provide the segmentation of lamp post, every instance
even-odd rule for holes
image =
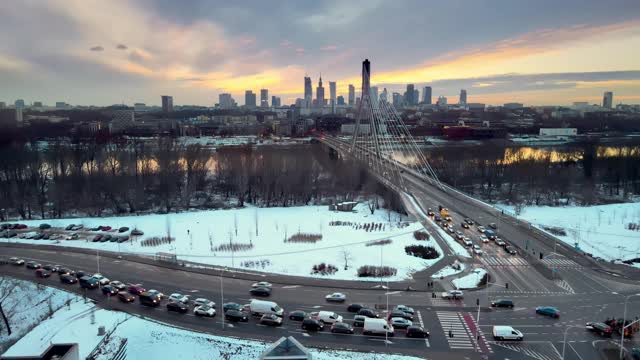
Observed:
[[[97,273],[100,273],[100,260],[99,249],[96,249],[97,257]]]
[[[223,280],[223,272],[224,272],[226,268],[221,268],[220,273],[220,277],[221,297],[221,309],[222,315],[221,313],[222,323],[222,329],[224,330],[225,323],[224,304],[224,299]]]
[[[566,337],[567,337],[568,330],[572,328],[582,328],[582,326],[572,325],[568,325],[565,330],[564,332],[563,343],[562,356],[562,360],[564,360],[565,356]]]
[[[619,359],[623,359],[623,352],[624,346],[623,348],[624,333],[626,318],[627,303],[630,298],[636,296],[640,296],[640,292],[635,294],[629,295],[625,297],[624,307],[623,324],[621,331],[620,348]]]

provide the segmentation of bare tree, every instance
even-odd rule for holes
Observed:
[[[340,253],[343,258],[344,264],[344,270],[348,270],[349,266],[349,262],[354,259],[353,258],[351,252],[346,248],[343,247]]]

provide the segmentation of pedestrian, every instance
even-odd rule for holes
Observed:
[[[452,338],[453,338],[453,333],[451,329],[449,331],[449,337]]]

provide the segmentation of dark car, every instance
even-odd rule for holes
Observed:
[[[513,308],[514,306],[514,304],[512,300],[504,299],[498,299],[498,300],[491,302],[491,306],[494,307],[500,307]]]
[[[110,226],[100,226],[100,230],[103,231],[109,231],[113,228]]]
[[[92,242],[98,242],[102,240],[103,236],[104,235],[98,234],[97,236],[96,234],[92,240]]]
[[[225,319],[230,321],[239,322],[248,322],[248,318],[247,314],[239,310],[231,309],[225,311],[224,316]]]
[[[354,328],[350,325],[346,323],[342,322],[335,322],[331,327],[331,331],[332,333],[336,333],[353,334],[354,332]]]
[[[303,330],[318,331],[319,331],[323,330],[324,326],[323,322],[315,319],[309,318],[308,318],[303,321],[301,326]]]
[[[68,274],[63,274],[61,275],[60,276],[60,282],[66,284],[74,284],[78,282],[78,280],[75,276]]]
[[[465,220],[463,221],[469,225],[474,225],[474,221],[469,218],[465,218],[467,219],[463,219]]]
[[[69,231],[73,229],[75,226],[74,224],[71,224],[67,226],[66,225],[65,230]]]
[[[146,290],[141,284],[133,284],[128,287],[128,292],[135,295],[139,295],[147,291]]]
[[[39,229],[43,230],[50,229],[52,225],[45,223],[39,225]]]
[[[278,316],[275,314],[270,313],[268,314],[264,314],[260,319],[260,324],[262,324],[270,326],[278,326],[282,325],[282,318]]]
[[[68,268],[62,267],[60,267],[57,272],[59,276],[60,275],[75,275],[75,272],[72,270]]]
[[[241,311],[243,307],[239,304],[237,303],[231,302],[229,303],[224,303],[223,306],[223,312],[225,312],[228,310],[234,310]]]
[[[353,325],[355,327],[363,327],[364,325],[365,320],[367,317],[363,315],[356,315],[354,316]]]
[[[307,313],[303,311],[299,310],[297,310],[289,313],[289,319],[291,320],[298,321],[302,321],[307,317]]]
[[[133,236],[140,236],[145,234],[140,230],[138,229],[133,229],[135,230],[132,230],[130,234]]]
[[[366,307],[362,304],[359,304],[355,303],[356,304],[351,304],[347,307],[347,311],[349,312],[356,313],[362,309]]]
[[[117,242],[119,243],[123,243],[129,240],[129,236],[125,235],[123,236],[121,236],[117,237]]]
[[[487,225],[489,226],[487,227],[489,227],[495,230],[496,228],[497,230],[497,224],[495,223],[491,223]]]
[[[79,283],[81,288],[94,289],[98,287],[99,283],[98,279],[94,278],[90,276],[84,276],[79,278]]]
[[[517,251],[514,246],[508,245],[507,244],[504,248],[506,252],[512,255],[516,255],[517,253]]]
[[[396,317],[403,318],[409,320],[413,320],[413,316],[409,313],[399,310],[395,310],[390,312],[389,311],[387,318],[390,319]]]
[[[586,328],[591,331],[599,334],[599,335],[607,337],[611,337],[613,332],[613,328],[603,323],[595,322],[589,322],[586,324]]]
[[[45,265],[41,268],[51,272],[55,272],[54,267],[54,265],[48,264]]]
[[[560,311],[557,309],[553,307],[547,307],[539,306],[541,307],[536,307],[535,312],[538,314],[551,317],[554,318],[558,318],[560,315]]]
[[[127,227],[120,227],[118,230],[118,232],[123,233],[129,231],[129,228]]]
[[[466,229],[469,229],[470,228],[469,224],[465,223],[467,222],[462,222],[461,224],[461,228],[462,227]]]
[[[259,288],[254,288],[250,290],[250,294],[255,296],[259,296],[266,297],[271,295],[271,289],[266,287],[257,287]]]
[[[22,229],[26,229],[27,227],[27,225],[23,224],[15,224],[13,227],[13,229],[20,230]]]
[[[427,215],[432,217],[436,214],[434,212],[430,207],[427,212]]]
[[[40,269],[42,265],[34,261],[30,261],[26,263],[26,267],[30,269]]]
[[[120,291],[119,293],[118,291],[118,296],[119,300],[125,303],[135,302],[135,296],[124,291]]]
[[[112,235],[109,241],[112,242],[117,242],[119,238],[119,237],[114,235],[113,237]]]
[[[88,275],[88,273],[82,270],[79,270],[75,272],[75,276],[78,278],[82,278],[83,277],[86,275]]]
[[[379,313],[372,309],[367,308],[363,308],[359,310],[357,314],[360,315],[371,318],[378,318],[380,317]]]
[[[434,218],[435,221],[438,222],[438,223],[442,221],[443,219],[440,215],[436,215]]]
[[[189,309],[187,305],[186,305],[181,302],[168,302],[166,306],[168,311],[170,311],[182,313],[187,313]]]
[[[36,276],[42,278],[47,278],[51,276],[52,272],[48,270],[42,269],[37,269],[35,272]]]
[[[423,329],[422,327],[418,326],[408,326],[406,330],[406,337],[415,338],[424,338],[429,337],[429,332]]]
[[[101,290],[104,295],[113,296],[117,295],[118,294],[118,290],[114,287],[109,285],[106,285],[102,287]]]
[[[98,241],[103,242],[109,242],[111,240],[112,236],[113,235],[105,235]]]

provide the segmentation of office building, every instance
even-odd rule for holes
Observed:
[[[340,106],[345,106],[345,104],[344,97],[342,96],[337,96],[337,105]]]
[[[23,110],[24,110],[23,107],[16,107],[15,110],[15,115],[16,124],[18,127],[22,127],[24,125]]]
[[[43,103],[39,101],[35,101],[33,104],[33,107],[37,107],[38,108],[43,107]]]
[[[380,95],[380,100],[384,101],[388,101],[388,92],[386,88],[385,87]]]
[[[371,100],[376,104],[379,98],[378,91],[378,87],[374,86],[371,86],[370,89],[370,96]]]
[[[398,108],[402,106],[402,101],[403,99],[401,94],[396,92],[393,92],[392,95],[392,103],[394,107]]]
[[[459,104],[462,105],[466,105],[467,103],[467,93],[465,89],[461,89],[460,91],[459,100]]]
[[[164,113],[174,112],[173,111],[173,97],[164,95],[165,96],[161,96],[162,102],[162,109]]]
[[[6,103],[4,102],[0,102],[0,109],[2,109],[6,108]]]
[[[65,102],[56,102],[55,105],[56,109],[63,109],[67,107],[69,105]]]
[[[408,84],[404,95],[404,104],[410,106],[415,105],[414,100],[415,92],[415,88],[414,84]]]
[[[318,86],[316,90],[316,106],[319,107],[324,107],[325,103],[325,99],[324,88],[322,85],[322,80],[320,75]]]
[[[607,91],[608,92],[604,92],[603,101],[603,105],[602,105],[604,108],[611,109],[613,108],[613,92]]]
[[[437,101],[437,105],[440,106],[446,106],[447,104],[447,98],[444,96],[439,96]]]
[[[336,82],[329,82],[330,88],[330,102],[332,105],[336,103]]]
[[[355,88],[353,84],[349,84],[348,89],[348,105],[350,106],[354,106],[355,104]]]
[[[248,108],[255,108],[256,106],[256,94],[251,90],[246,90],[245,93],[245,106]]]
[[[221,93],[223,94],[219,94],[219,99],[218,106],[223,109],[228,109],[233,108],[237,106],[236,102],[233,98],[231,94],[227,93]]]
[[[273,107],[280,107],[281,105],[281,98],[276,96],[272,96],[271,105]]]
[[[309,107],[311,106],[313,98],[312,83],[312,81],[310,77],[306,76],[304,78],[304,99],[306,102],[306,106]]]
[[[260,98],[261,102],[260,103],[260,107],[264,108],[268,108],[269,107],[268,94],[268,89],[261,89],[260,92]]]
[[[14,104],[16,109],[21,108],[19,109],[23,109],[25,108],[25,104],[24,100],[20,99],[19,99],[14,102]]]
[[[432,103],[432,88],[429,86],[425,86],[423,89],[423,96],[422,101],[424,104],[431,105]]]
[[[413,104],[413,105],[417,105],[419,101],[419,90],[415,89],[414,88],[413,100],[412,98]]]

